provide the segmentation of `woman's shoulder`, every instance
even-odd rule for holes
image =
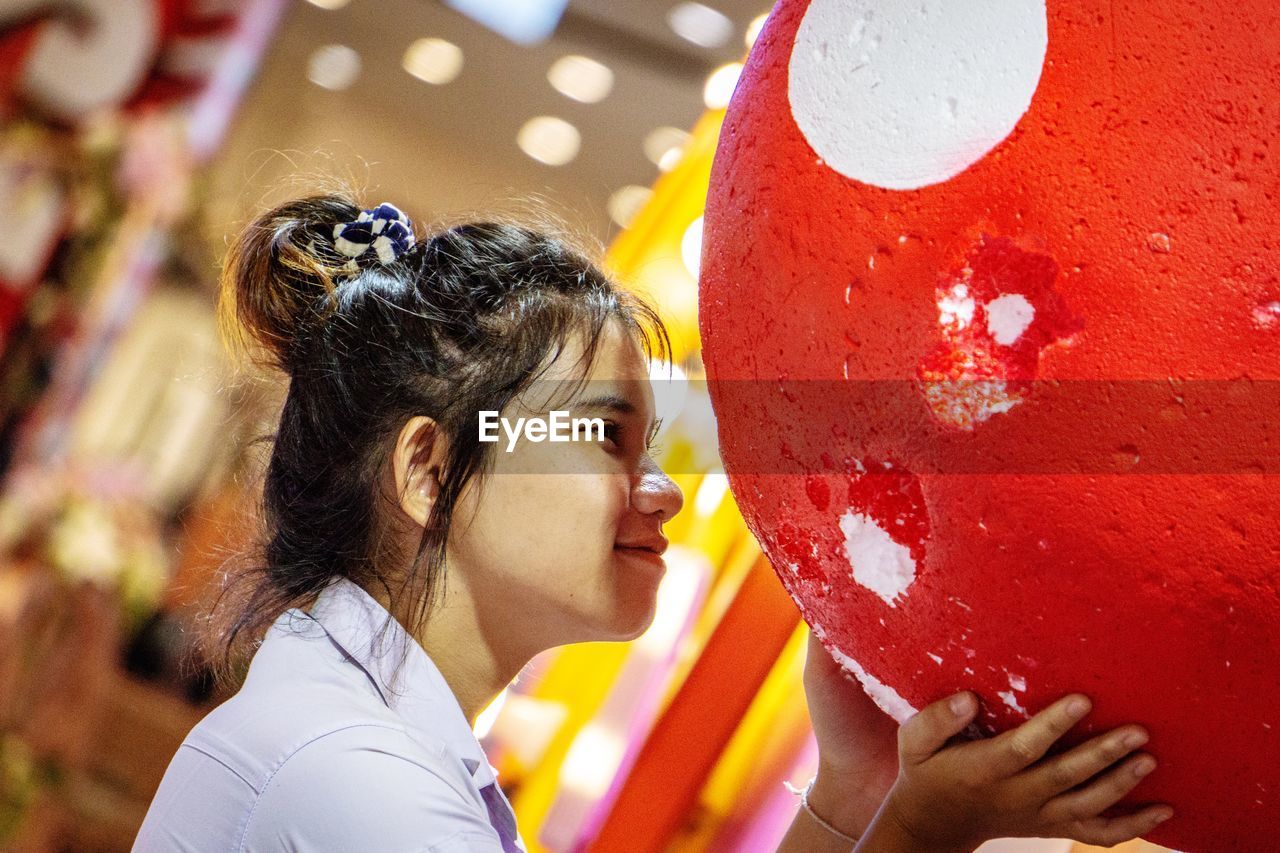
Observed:
[[[432,752],[402,730],[376,725],[357,724],[329,732],[294,751],[268,778],[247,821],[246,848],[256,849],[255,838],[266,846],[287,838],[292,849],[423,849],[455,837],[473,844],[449,849],[501,850],[498,838],[487,818],[483,800],[443,752]]]
[[[303,618],[291,627],[283,617],[259,646],[241,690],[207,714],[188,734],[162,782],[164,808],[152,807],[150,839],[196,826],[225,828],[221,837],[246,839],[238,849],[277,849],[285,838],[292,850],[379,849],[450,850],[501,850],[480,791],[469,769],[428,726],[411,727],[387,702],[367,671],[313,621]]]
[[[247,781],[256,790],[261,791],[270,775],[299,751],[310,748],[345,730],[361,730],[365,739],[393,742],[398,751],[408,753],[430,751],[407,737],[403,720],[387,707],[377,689],[358,667],[349,664],[324,636],[301,632],[289,634],[269,633],[252,660],[247,678],[237,692],[209,712],[188,734],[182,746],[196,749],[223,763]]]
[[[296,738],[296,744],[267,763],[251,753],[250,738],[221,738],[202,731],[183,744],[165,776],[134,847],[139,852],[191,845],[188,849],[251,850],[287,848],[302,851],[346,849],[497,852],[503,848],[487,818],[483,803],[450,761],[411,738],[403,729],[366,719],[324,728]]]

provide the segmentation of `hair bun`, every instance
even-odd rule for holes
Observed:
[[[219,311],[224,336],[233,345],[252,351],[254,342],[265,348],[268,362],[290,373],[297,341],[334,303],[321,297],[332,296],[341,280],[359,272],[368,257],[389,264],[415,244],[411,221],[395,206],[384,203],[371,210],[362,210],[353,198],[343,193],[329,193],[288,201],[260,215],[239,234],[231,246],[223,267]]]

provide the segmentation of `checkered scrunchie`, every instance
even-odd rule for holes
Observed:
[[[333,232],[333,242],[335,250],[349,259],[344,269],[353,274],[360,272],[360,261],[372,248],[381,264],[389,264],[414,245],[415,240],[410,219],[395,206],[384,202],[373,209],[362,211],[356,220],[335,225]]]

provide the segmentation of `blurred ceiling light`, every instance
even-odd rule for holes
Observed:
[[[328,10],[335,10],[343,8],[349,4],[350,0],[308,0],[311,4],[320,8]]]
[[[458,46],[444,39],[431,37],[417,39],[407,48],[402,61],[403,68],[411,75],[426,82],[437,85],[444,85],[455,80],[463,68],[463,52]]]
[[[576,158],[580,145],[580,134],[576,127],[563,119],[551,116],[538,116],[527,121],[518,132],[517,139],[518,145],[530,157],[545,164],[557,166],[566,164]]]
[[[732,35],[734,27],[732,21],[721,12],[698,2],[683,2],[671,8],[667,16],[668,24],[677,35],[694,44],[706,48],[717,48],[725,45]]]
[[[696,281],[699,276],[701,256],[703,231],[703,217],[699,216],[687,228],[681,240],[681,257],[686,269]]]
[[[723,65],[714,71],[708,78],[704,88],[704,101],[707,107],[712,110],[723,109],[728,105],[730,101],[743,67],[742,63],[734,62]]]
[[[345,45],[334,44],[321,47],[312,53],[308,62],[308,77],[315,84],[330,90],[343,90],[351,86],[359,75],[361,68],[360,58],[356,51]]]
[[[647,187],[636,185],[626,185],[615,191],[610,197],[607,204],[607,209],[613,221],[623,228],[628,228],[636,216],[652,196],[652,190]]]
[[[647,158],[664,171],[669,171],[678,161],[689,138],[689,134],[685,131],[671,126],[663,126],[655,129],[648,134],[643,143],[644,152]]]
[[[458,11],[509,39],[522,44],[532,44],[545,40],[553,34],[568,4],[568,0],[444,0],[444,4]]]
[[[612,89],[614,81],[613,71],[607,66],[588,57],[577,55],[567,55],[557,60],[548,70],[547,79],[554,88],[562,94],[574,100],[585,103],[596,103],[605,98]]]
[[[683,155],[683,148],[676,147],[668,150],[659,161],[658,165],[660,170],[664,172],[669,172],[679,163]]]
[[[745,36],[745,44],[748,49],[752,48],[762,29],[770,13],[766,12],[759,15],[751,21],[747,28]]]

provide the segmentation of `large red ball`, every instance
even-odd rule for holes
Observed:
[[[866,0],[782,0],[755,45],[724,123],[705,216],[700,325],[726,469],[743,514],[809,622],[886,709],[900,718],[958,688],[978,691],[988,732],[1009,727],[1072,690],[1090,694],[1096,709],[1075,739],[1130,721],[1147,725],[1159,767],[1134,798],[1172,802],[1178,814],[1150,838],[1185,850],[1280,850],[1280,467],[1277,463],[1280,355],[1280,98],[1280,9],[1270,0],[1167,0],[1159,5],[1081,0],[877,3]]]

